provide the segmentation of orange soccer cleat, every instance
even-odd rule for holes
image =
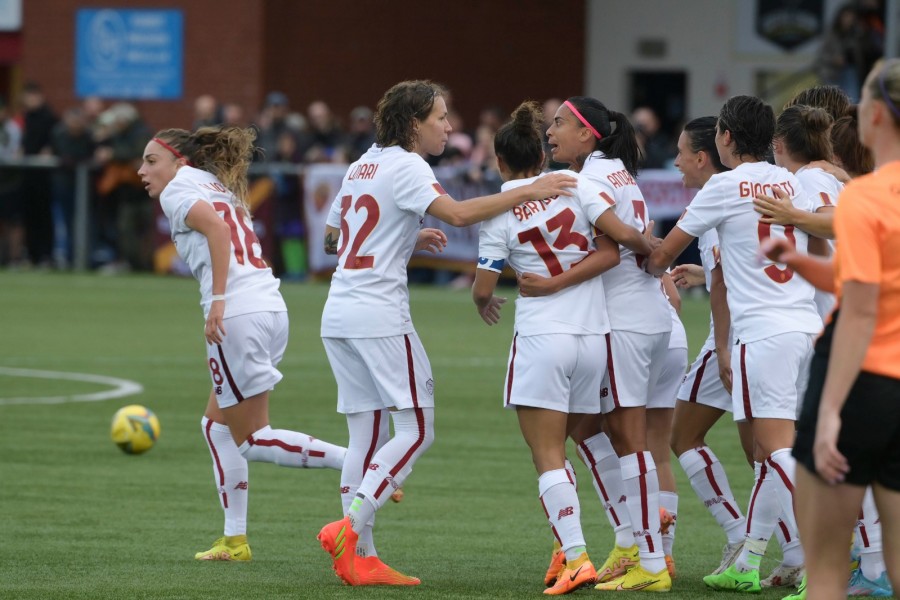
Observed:
[[[358,535],[352,528],[349,516],[342,519],[328,524],[321,529],[317,537],[323,549],[332,557],[334,570],[338,577],[350,585],[357,585],[358,579],[354,566]]]
[[[551,558],[551,562],[547,570],[544,581],[546,587],[552,587],[565,568],[566,564],[565,554],[557,542],[554,545],[554,551]]]
[[[384,563],[376,556],[363,557],[355,556],[355,570],[358,582],[354,585],[378,585],[411,586],[418,585],[421,583],[418,578],[402,574]]]
[[[572,592],[586,585],[592,584],[595,582],[597,575],[595,568],[589,559],[587,553],[582,553],[579,558],[567,563],[557,579],[556,583],[544,590],[543,594],[550,595],[560,595]]]

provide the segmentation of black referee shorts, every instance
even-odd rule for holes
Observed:
[[[850,468],[844,483],[865,486],[876,482],[893,491],[900,491],[900,380],[862,371],[853,385],[841,413],[841,429],[838,440],[838,449],[848,460]],[[817,351],[811,362],[809,381],[798,424],[797,435],[793,450],[793,456],[812,473],[816,473],[813,452],[813,447],[819,409],[828,363],[828,355]]]

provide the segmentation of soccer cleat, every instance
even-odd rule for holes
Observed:
[[[209,550],[201,552],[195,553],[195,559],[200,560],[229,561],[250,561],[252,557],[251,551],[247,541],[246,535],[239,535],[235,536],[227,536],[217,539]]]
[[[418,578],[405,575],[388,566],[376,556],[363,557],[355,556],[354,565],[357,578],[357,583],[354,585],[378,585],[411,586],[419,585],[421,583]]]
[[[586,552],[571,562],[566,564],[554,584],[542,592],[547,595],[560,595],[572,592],[586,585],[593,584],[596,579],[597,573]]]
[[[732,565],[723,572],[719,574],[713,574],[703,577],[704,583],[709,587],[716,590],[731,591],[735,591],[745,593],[757,593],[761,592],[761,588],[759,578],[759,572],[755,570],[741,573]]]
[[[666,555],[665,558],[666,566],[669,573],[671,579],[676,579],[676,570],[674,558],[670,555]]]
[[[780,564],[764,579],[760,581],[761,587],[796,587],[800,582],[805,574],[805,570],[803,566],[789,567]]]
[[[349,516],[342,519],[328,524],[321,529],[317,537],[323,549],[332,557],[334,570],[337,576],[349,585],[358,585],[358,580],[354,563],[358,535],[352,528]]]
[[[784,597],[782,600],[806,600],[807,597],[806,592],[806,586],[807,580],[805,574],[799,586],[796,594],[792,594]]]
[[[600,583],[618,578],[624,575],[632,568],[639,564],[639,551],[636,544],[629,548],[614,547],[601,567],[597,572],[597,582]]]
[[[660,518],[660,534],[664,535],[668,534],[670,527],[676,522],[676,518],[664,508],[659,508]]]
[[[552,556],[550,564],[548,568],[544,580],[545,587],[550,587],[555,583],[562,572],[565,569],[566,563],[565,553],[562,549],[557,547],[558,543],[554,544],[555,549]]]
[[[728,543],[723,547],[722,558],[719,567],[711,574],[716,575],[723,573],[726,569],[734,564],[740,554],[743,547],[743,542],[739,542],[735,543]]]
[[[892,587],[886,572],[882,572],[878,579],[873,581],[865,577],[861,569],[856,569],[852,574],[848,586],[847,595],[851,596],[893,597],[893,592]]]
[[[622,576],[596,585],[594,589],[605,591],[632,591],[655,592],[670,592],[672,585],[672,581],[666,568],[655,574],[647,572],[642,566],[638,565],[629,570]]]

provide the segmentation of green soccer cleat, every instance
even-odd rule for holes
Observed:
[[[716,590],[727,591],[735,591],[745,593],[761,593],[761,588],[759,574],[755,569],[744,573],[740,572],[732,565],[723,572],[719,574],[714,574],[708,575],[703,578],[704,583],[709,587]]]
[[[799,586],[796,594],[792,594],[784,597],[782,600],[806,600],[807,596],[806,593],[806,589],[807,579],[805,574]]]
[[[250,561],[252,557],[251,551],[247,541],[246,535],[221,537],[214,542],[212,548],[206,551],[195,553],[195,559],[200,560],[225,561]]]

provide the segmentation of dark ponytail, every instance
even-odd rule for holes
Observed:
[[[601,137],[595,139],[595,150],[601,151],[608,158],[617,158],[621,160],[626,168],[633,176],[637,176],[638,166],[641,157],[641,153],[633,126],[624,114],[610,110],[599,100],[588,97],[575,96],[568,99],[585,120],[592,126]]]
[[[540,105],[534,101],[526,101],[519,105],[511,115],[511,120],[500,127],[494,138],[494,151],[514,173],[525,173],[534,169],[541,170],[543,166],[543,139],[542,135],[543,119],[543,113]]]

